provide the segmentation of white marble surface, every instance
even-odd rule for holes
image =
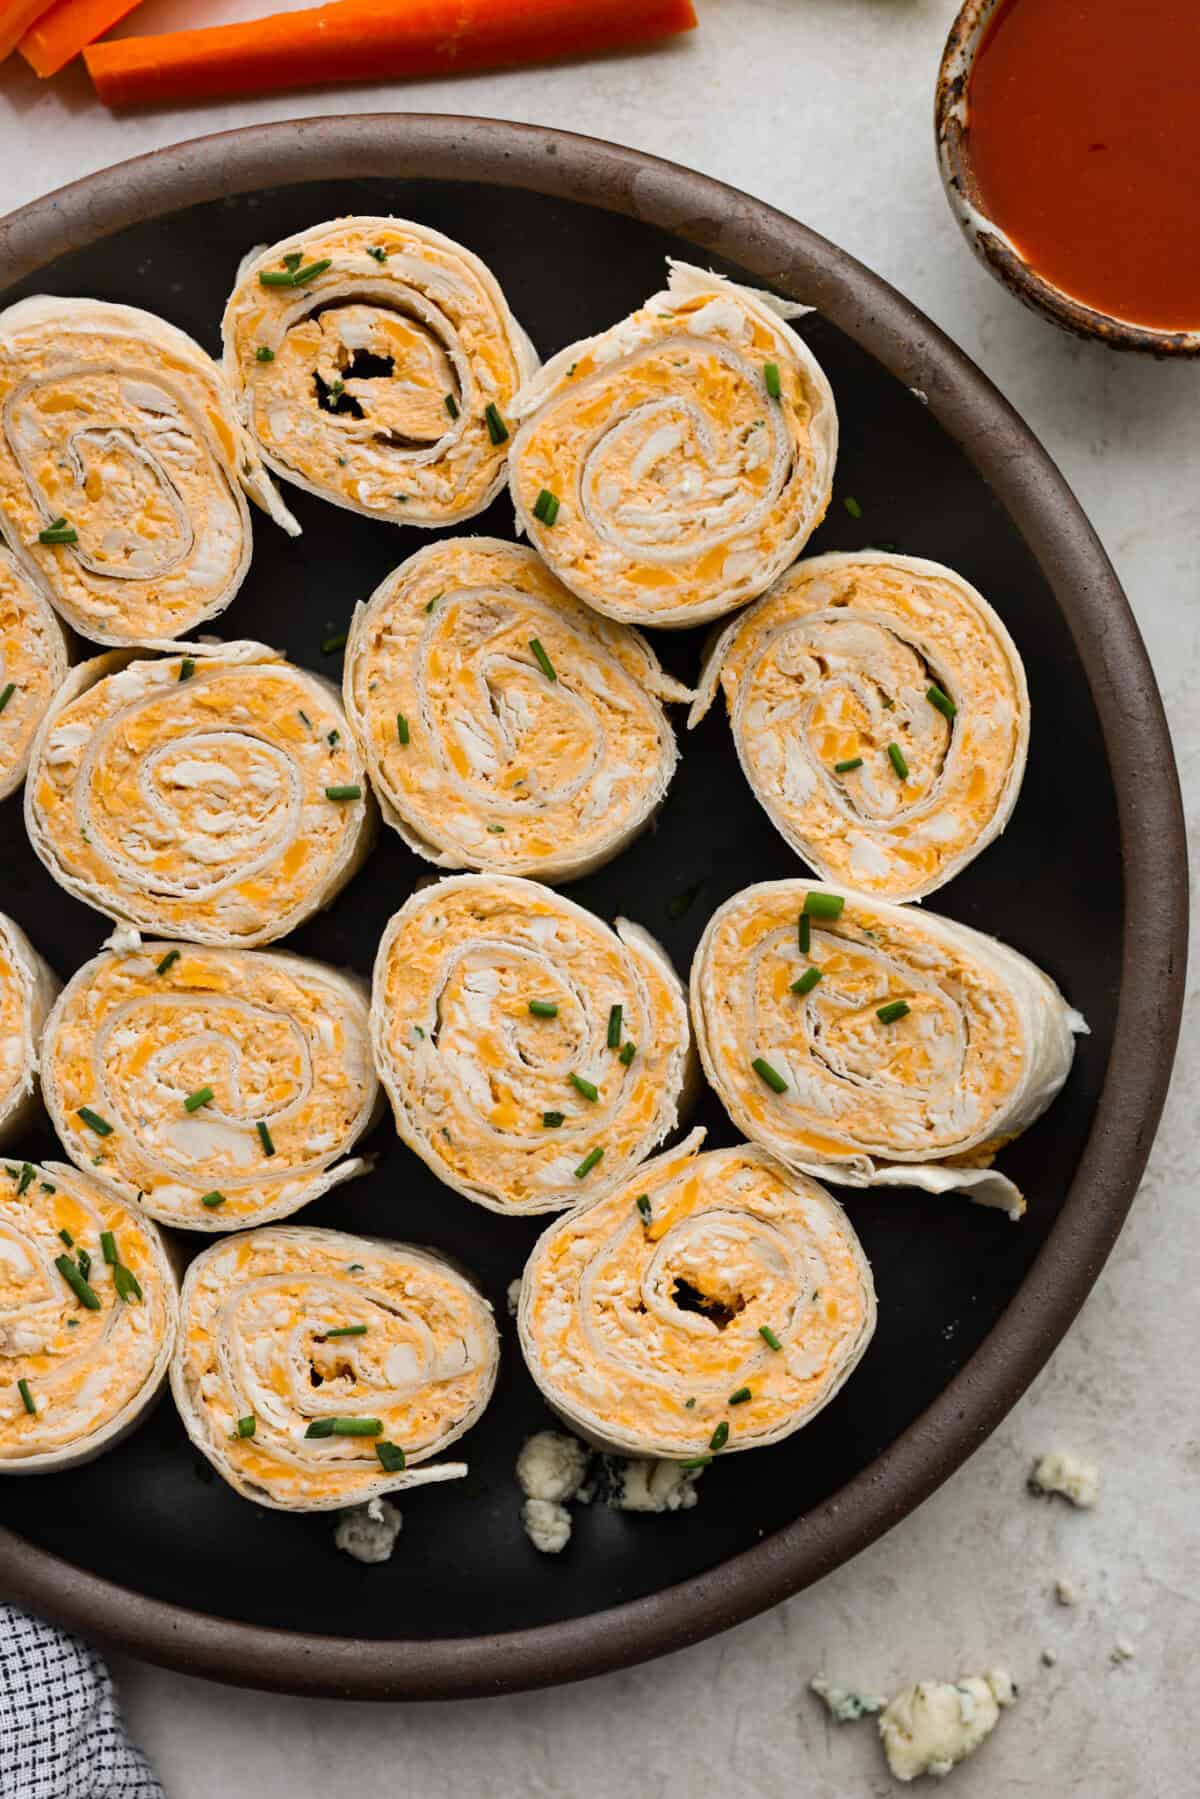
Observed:
[[[830,1799],[894,1792],[870,1724],[833,1728],[804,1688],[812,1671],[886,1690],[907,1679],[1008,1664],[1024,1691],[985,1749],[951,1776],[958,1799],[1027,1792],[1051,1799],[1155,1799],[1197,1790],[1183,1695],[1195,1679],[1200,1591],[1196,1505],[1200,1442],[1195,1318],[1200,1265],[1194,1221],[1200,1050],[1193,1016],[1150,1172],[1126,1233],[1076,1326],[1036,1385],[972,1462],[886,1540],[816,1588],[737,1631],[654,1665],[557,1692],[451,1706],[372,1708],[266,1697],[203,1684],[123,1660],[116,1667],[129,1719],[161,1770],[170,1799],[422,1794],[594,1799],[633,1787],[644,1796],[717,1786],[748,1799]],[[954,0],[697,0],[703,27],[692,41],[653,55],[452,82],[296,96],[114,121],[92,102],[81,75],[45,89],[11,66],[0,75],[0,201],[5,209],[123,156],[229,125],[299,114],[407,108],[495,115],[589,131],[677,159],[751,190],[828,234],[900,286],[978,360],[1040,433],[1090,512],[1124,580],[1161,676],[1193,814],[1198,790],[1200,638],[1200,369],[1126,362],[1064,338],[1013,303],[968,256],[941,197],[931,147],[931,86]],[[1024,1496],[1023,1476],[1034,1452],[1062,1443],[1096,1456],[1104,1468],[1102,1501],[1092,1515]],[[263,0],[149,0],[137,16],[145,29],[264,10]],[[1059,1574],[1079,1585],[1078,1609],[1057,1607],[1050,1588]],[[1136,1658],[1115,1668],[1108,1654],[1118,1635],[1134,1643]]]

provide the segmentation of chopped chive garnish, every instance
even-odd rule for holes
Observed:
[[[351,1436],[381,1436],[383,1427],[378,1418],[336,1417],[331,1419],[318,1420],[309,1425],[305,1433],[306,1437]]]
[[[300,267],[303,261],[303,256],[302,252],[290,252],[285,254],[282,259],[285,267],[288,271],[293,272]]]
[[[80,1248],[78,1252],[78,1265],[84,1280],[89,1280],[92,1263],[92,1258],[86,1249]]]
[[[207,1085],[193,1091],[185,1098],[184,1103],[185,1110],[190,1113],[195,1111],[211,1103],[214,1097],[213,1089]]]
[[[487,830],[488,834],[505,834],[505,826],[501,824],[494,823],[487,825]]]
[[[263,1121],[257,1121],[256,1128],[264,1154],[271,1157],[276,1153],[274,1144],[267,1124]]]
[[[569,1077],[570,1082],[584,1097],[593,1102],[598,1101],[599,1095],[597,1087],[590,1081],[572,1072]]]
[[[610,1009],[607,1030],[607,1047],[611,1049],[618,1049],[621,1042],[622,1016],[623,1009],[621,1004],[615,1004]]]
[[[722,1420],[717,1425],[710,1439],[710,1450],[717,1451],[723,1448],[727,1441],[730,1433],[730,1428],[727,1420]]]
[[[404,714],[398,713],[396,719],[397,737],[401,746],[408,746],[410,742],[410,731],[407,719]]]
[[[560,507],[560,500],[552,491],[542,488],[533,507],[533,516],[546,526],[551,528],[555,523]]]
[[[312,730],[312,721],[303,709],[298,709],[298,715],[307,729]]]
[[[377,1456],[385,1472],[399,1472],[405,1469],[405,1453],[402,1447],[386,1441],[378,1441],[375,1446]]]
[[[347,1270],[349,1272],[364,1272],[364,1265],[356,1262],[348,1265]]]
[[[275,358],[274,352],[269,346],[261,345],[256,350],[256,360],[260,363],[271,363]]]
[[[236,1435],[240,1438],[252,1438],[256,1431],[256,1418],[253,1414],[238,1419],[236,1429]]]
[[[321,259],[301,267],[295,253],[291,253],[284,259],[288,266],[283,270],[260,270],[258,277],[260,284],[267,287],[299,287],[316,278],[331,266],[331,259]]]
[[[558,1010],[558,1004],[538,999],[531,999],[528,1003],[528,1011],[535,1016],[546,1018],[552,1018],[557,1016]]]
[[[325,794],[328,799],[335,802],[352,801],[361,798],[362,790],[359,784],[333,785],[325,789]]]
[[[40,1190],[48,1194],[55,1194],[56,1188],[53,1184],[40,1180],[39,1185]]]
[[[226,1196],[214,1189],[201,1197],[201,1204],[210,1209],[215,1209],[226,1203]]]
[[[776,1093],[782,1093],[787,1090],[787,1082],[772,1065],[761,1057],[755,1059],[752,1063],[753,1069],[768,1086]]]
[[[508,427],[494,403],[489,403],[485,409],[485,418],[492,445],[498,445],[507,440],[510,434]]]
[[[704,1455],[681,1461],[679,1467],[684,1471],[691,1471],[710,1466],[713,1458],[709,1455]]]
[[[691,1397],[685,1401],[685,1409],[694,1409],[696,1405],[696,1401],[695,1397]]]
[[[748,1402],[752,1397],[751,1389],[747,1386],[742,1386],[729,1396],[728,1405],[737,1405]]]
[[[444,596],[445,590],[442,590],[427,603],[424,609],[426,614],[432,614],[437,604]]]
[[[529,641],[529,647],[541,670],[548,680],[553,682],[557,680],[556,672],[540,640],[535,638]]]
[[[843,896],[820,891],[809,891],[805,896],[803,912],[811,917],[834,919],[840,917],[846,901]]]
[[[931,684],[927,690],[926,697],[929,703],[949,721],[954,719],[957,709],[955,702],[937,684]]]
[[[121,1300],[126,1302],[130,1300],[141,1301],[143,1296],[140,1286],[131,1270],[118,1262],[113,1268],[114,1285]]]
[[[597,1147],[592,1149],[574,1171],[574,1178],[579,1179],[585,1178],[603,1157],[604,1151],[602,1147]]]
[[[67,1328],[78,1328],[78,1320],[73,1318],[67,1320]]]
[[[334,1420],[326,1418],[312,1421],[306,1429],[304,1434],[306,1439],[322,1439],[332,1437]]]
[[[636,1056],[637,1050],[636,1044],[631,1041],[626,1041],[619,1054],[619,1060],[625,1067],[629,1067]]]
[[[166,953],[156,965],[155,973],[161,975],[166,974],[176,961],[180,959],[181,953],[178,949],[172,949]]]
[[[181,660],[178,677],[181,682],[188,680],[194,675],[196,666],[195,658],[186,657]]]
[[[17,1186],[17,1194],[22,1195],[32,1183],[35,1177],[35,1171],[32,1165],[26,1161],[22,1166]]]
[[[844,509],[854,519],[861,519],[863,515],[863,509],[857,499],[852,496],[846,496],[843,500]]]
[[[25,1410],[28,1414],[35,1415],[37,1409],[27,1379],[21,1377],[16,1384]]]
[[[340,739],[340,732],[336,729],[332,729],[327,736],[327,741],[331,747],[335,747]]]
[[[64,1279],[83,1305],[92,1310],[101,1310],[101,1302],[74,1261],[65,1254],[55,1258],[55,1265]]]
[[[365,1323],[341,1327],[330,1328],[320,1334],[329,1339],[363,1335],[367,1333],[368,1327]]]
[[[893,741],[887,748],[887,755],[896,774],[901,781],[907,780],[909,768],[900,746]]]
[[[326,258],[315,261],[294,271],[293,281],[296,286],[300,286],[322,274],[331,266],[331,259]]]
[[[769,362],[764,365],[763,373],[766,390],[771,398],[777,400],[781,398],[781,382],[780,373],[777,363]]]
[[[38,541],[45,545],[69,544],[78,541],[78,534],[74,527],[69,524],[65,516],[61,516],[39,532]]]
[[[84,1106],[77,1109],[77,1116],[99,1136],[106,1137],[112,1133],[113,1128],[108,1122],[89,1107]]]
[[[376,246],[368,246],[367,253],[380,264],[386,262],[388,253],[382,246],[374,245]]]
[[[645,1225],[649,1225],[652,1221],[652,1207],[648,1194],[641,1194],[634,1203]]]
[[[808,968],[802,976],[791,985],[791,991],[799,995],[804,995],[810,992],[822,978],[822,970],[813,966]]]
[[[115,1266],[119,1259],[116,1248],[114,1232],[110,1231],[102,1231],[100,1238],[101,1248],[104,1261],[106,1265]]]
[[[74,1239],[70,1232],[64,1227],[57,1232],[61,1241],[69,1248],[74,1247]]]
[[[542,1115],[543,1126],[547,1128],[558,1128],[565,1122],[565,1114],[558,1111],[545,1111]]]
[[[876,1015],[880,1022],[887,1024],[898,1021],[910,1012],[909,1004],[903,1000],[898,1000],[889,1003],[878,1009]]]
[[[810,952],[811,946],[811,918],[803,911],[798,918],[798,946],[801,953],[807,956]]]
[[[773,1351],[779,1351],[783,1348],[780,1339],[771,1327],[765,1325],[759,1327],[759,1334]]]
[[[346,645],[348,632],[343,631],[331,634],[324,639],[321,644],[321,653],[326,655],[335,653]]]
[[[834,764],[834,772],[841,774],[847,773],[863,766],[863,757],[855,757]]]
[[[459,407],[455,396],[448,392],[444,397],[444,402],[445,408],[451,420],[456,420],[459,416]]]
[[[2,713],[11,699],[13,694],[16,690],[16,683],[9,681],[0,694],[0,713]]]

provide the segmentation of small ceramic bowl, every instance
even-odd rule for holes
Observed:
[[[1032,266],[985,209],[970,158],[967,113],[968,84],[981,41],[1002,0],[965,0],[952,26],[940,65],[935,102],[935,128],[941,178],[949,203],[973,250],[988,269],[1017,297],[1067,331],[1098,341],[1113,349],[1137,351],[1161,357],[1200,356],[1200,331],[1175,331],[1144,326],[1107,314],[1068,295]]]

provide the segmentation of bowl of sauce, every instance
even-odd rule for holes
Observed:
[[[966,0],[952,27],[939,73],[935,119],[942,182],[961,227],[984,264],[1019,297],[1066,329],[1121,349],[1190,357],[1200,354],[1200,0],[1012,0]]]

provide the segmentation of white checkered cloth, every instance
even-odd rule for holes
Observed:
[[[100,1657],[83,1642],[0,1602],[0,1799],[163,1799],[163,1791],[143,1755],[127,1738],[108,1671]]]

